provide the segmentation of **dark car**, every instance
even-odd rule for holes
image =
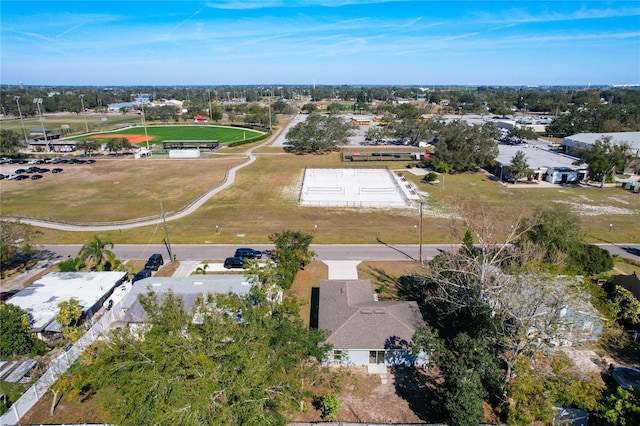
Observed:
[[[160,266],[164,264],[163,258],[161,254],[155,253],[157,254],[152,254],[145,265],[146,270],[147,269],[154,270],[154,271],[158,270]]]
[[[16,169],[14,172],[14,174],[21,174],[26,173],[26,170],[21,168],[20,169]]]
[[[25,175],[21,174],[17,175],[16,176],[14,179],[15,180],[21,180],[28,179],[29,177]]]
[[[61,168],[54,168],[50,171],[55,174],[55,173],[59,173],[63,171],[63,169]]]
[[[152,276],[152,270],[148,269],[143,269],[136,273],[136,274],[131,281],[132,284],[136,283],[135,282]]]
[[[224,268],[228,269],[235,268],[243,268],[245,264],[246,263],[244,259],[240,257],[229,257],[225,259],[224,264]]]
[[[250,259],[260,259],[262,256],[262,252],[258,250],[255,250],[251,248],[238,248],[235,252],[234,257]]]
[[[32,176],[31,174],[31,179],[34,180],[41,179],[43,176],[39,174],[33,174]]]

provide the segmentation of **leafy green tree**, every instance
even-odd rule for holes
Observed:
[[[631,327],[637,327],[640,323],[640,301],[628,290],[620,286],[615,285],[609,295],[609,299],[612,301],[616,317],[616,320]]]
[[[58,312],[55,318],[57,323],[64,327],[69,326],[77,326],[82,314],[82,308],[79,303],[79,300],[75,298],[71,298],[69,299],[58,303]]]
[[[306,114],[311,114],[317,111],[317,107],[315,104],[311,103],[307,103],[302,106],[302,111],[308,113]]]
[[[69,258],[65,260],[61,261],[57,265],[59,271],[64,272],[75,272],[79,271],[86,266],[84,262],[80,258],[76,257],[77,258]]]
[[[0,154],[7,156],[14,155],[19,152],[20,147],[24,144],[24,140],[21,135],[17,131],[5,129],[0,129]]]
[[[478,168],[486,167],[492,164],[498,155],[498,147],[494,140],[497,135],[497,127],[492,123],[486,123],[481,126],[475,125],[471,126],[460,119],[447,124],[441,124],[435,129],[438,133],[438,139],[435,152],[432,156],[432,163],[446,162],[454,170],[458,172],[474,171]]]
[[[42,352],[46,347],[45,343],[35,337],[31,331],[28,314],[20,308],[14,305],[3,302],[0,302],[0,357],[4,358],[9,357],[26,354],[33,354]]]
[[[105,241],[101,240],[98,236],[94,236],[92,241],[83,245],[80,250],[78,255],[79,259],[90,267],[95,267],[96,270],[103,271],[105,267],[106,262],[114,266],[115,262],[115,254],[110,250],[105,247],[113,248],[113,243],[107,240]]]
[[[219,108],[215,107],[213,107],[209,115],[210,115],[211,122],[212,121],[216,123],[217,123],[221,120],[223,116],[222,112]]]
[[[481,423],[484,417],[482,405],[491,393],[500,393],[498,360],[484,338],[470,336],[466,333],[460,332],[446,342],[438,336],[438,332],[428,327],[422,327],[417,329],[412,340],[412,349],[414,353],[424,352],[430,355],[430,363],[438,367],[445,382],[437,388],[435,405],[441,409],[449,425],[476,425]]]
[[[276,425],[285,423],[284,411],[299,407],[306,393],[311,390],[320,366],[317,360],[324,356],[328,347],[318,344],[324,339],[323,335],[304,326],[298,315],[299,302],[289,297],[280,304],[269,303],[263,288],[254,285],[249,296],[225,295],[206,295],[197,300],[191,313],[186,311],[181,299],[169,293],[161,301],[152,293],[140,297],[140,302],[149,316],[148,324],[137,338],[127,330],[112,332],[107,345],[103,343],[79,362],[74,374],[85,379],[76,383],[82,395],[89,398],[96,391],[107,395],[106,403],[115,423],[124,425],[157,424],[199,425],[204,424],[253,424]]]
[[[521,179],[530,175],[532,170],[526,160],[526,156],[523,151],[518,150],[512,158],[510,163],[507,167],[510,177],[516,182]]]
[[[312,235],[306,234],[299,231],[293,231],[287,230],[280,233],[273,234],[269,238],[275,245],[275,249],[273,255],[277,260],[276,272],[278,276],[277,282],[283,289],[287,290],[292,286],[298,271],[311,261],[315,253],[309,251],[308,247],[313,239]]]
[[[606,179],[618,170],[623,170],[631,158],[629,145],[627,143],[618,145],[612,143],[610,137],[602,137],[595,142],[590,149],[575,149],[575,152],[580,158],[572,164],[576,165],[587,164],[591,180],[600,181],[603,188]]]
[[[0,220],[0,277],[3,277],[6,270],[10,269],[15,263],[25,263],[35,249],[35,241],[42,233],[36,230],[30,225],[14,221],[10,221]]]
[[[338,116],[325,116],[312,114],[303,122],[297,124],[290,129],[286,136],[290,150],[297,153],[323,153],[335,150],[337,147],[348,143],[348,137],[353,134],[353,125],[344,121]]]
[[[76,143],[76,148],[78,151],[82,151],[85,155],[89,155],[90,156],[92,152],[96,151],[99,149],[100,145],[97,141],[93,140],[81,140]]]
[[[541,209],[536,211],[531,221],[522,223],[526,230],[522,232],[516,244],[523,248],[528,241],[543,251],[543,260],[547,263],[557,265],[571,273],[591,275],[607,271],[613,267],[613,260],[609,252],[594,245],[583,242],[583,234],[576,215],[563,206],[556,205],[549,209]]]
[[[342,110],[343,109],[341,104],[336,102],[332,102],[334,103],[330,103],[327,107],[327,111],[331,114],[339,114]]]

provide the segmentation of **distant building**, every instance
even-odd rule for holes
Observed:
[[[615,132],[613,133],[582,133],[565,137],[561,144],[567,153],[571,153],[577,149],[583,149],[590,150],[597,140],[607,137],[611,139],[611,143],[615,145],[628,144],[632,155],[636,157],[640,157],[640,132]]]

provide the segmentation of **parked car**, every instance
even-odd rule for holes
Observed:
[[[163,258],[161,254],[156,253],[151,255],[145,265],[145,268],[148,269],[156,271],[164,264]]]
[[[17,175],[15,175],[15,180],[21,180],[28,179],[29,177],[25,175],[21,174]]]
[[[21,168],[14,170],[14,174],[21,174],[26,173],[26,170]]]
[[[61,168],[54,168],[50,171],[55,174],[58,173],[62,172],[64,170]]]
[[[153,271],[149,269],[143,269],[136,273],[136,274],[131,281],[132,285],[133,284],[137,281],[147,278],[151,277]]]
[[[229,257],[225,259],[223,267],[227,269],[236,268],[243,268],[246,262],[243,258],[239,257]]]
[[[33,174],[32,176],[31,174],[31,179],[34,180],[41,179],[43,176],[39,174]]]
[[[250,259],[259,259],[263,256],[261,251],[250,248],[238,248],[235,252],[234,257]]]

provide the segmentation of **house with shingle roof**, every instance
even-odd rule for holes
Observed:
[[[377,364],[410,366],[427,364],[428,358],[425,354],[413,355],[410,348],[410,344],[416,329],[425,324],[417,303],[412,301],[379,301],[373,291],[369,280],[324,280],[320,282],[318,318],[318,328],[329,333],[326,343],[333,345],[333,350],[323,362],[327,365],[349,365],[368,366]]]

